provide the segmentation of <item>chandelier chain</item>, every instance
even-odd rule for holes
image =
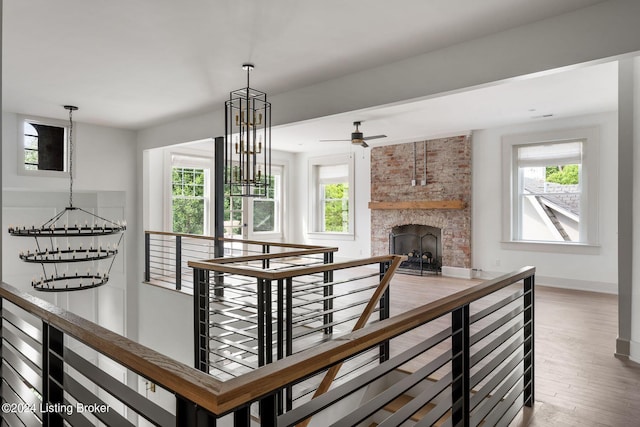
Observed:
[[[69,178],[70,182],[69,201],[69,207],[73,207],[73,147],[73,117],[72,119],[73,108],[69,108],[69,119],[70,123],[68,136],[69,156]]]

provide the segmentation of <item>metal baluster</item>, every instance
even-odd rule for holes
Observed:
[[[42,368],[43,386],[43,403],[51,405],[60,405],[64,404],[64,364],[63,360],[64,354],[64,341],[63,332],[43,321],[43,364]],[[43,417],[43,425],[47,427],[54,427],[63,426],[63,419],[60,413],[55,411],[48,411]]]
[[[208,373],[209,352],[208,349],[209,323],[209,271],[204,269],[194,268],[193,271],[194,276],[193,281],[194,285],[193,290],[194,306],[194,355],[195,359],[194,364],[195,368]]]
[[[388,286],[381,298],[379,303],[380,307],[379,316],[381,320],[388,319],[390,315],[390,286]],[[385,340],[379,347],[379,358],[380,364],[388,360],[390,356],[390,340]],[[391,263],[387,261],[388,262],[380,262],[380,274],[379,278],[381,282],[390,267]]]
[[[534,369],[535,354],[534,349],[535,345],[534,338],[534,312],[535,302],[534,295],[535,276],[531,276],[524,279],[524,307],[525,305],[524,317],[525,325],[524,330],[525,340],[524,345],[525,359],[525,385],[524,404],[529,407],[533,407],[535,400],[535,391],[534,384],[535,380]]]
[[[176,236],[175,245],[175,278],[176,290],[181,290],[181,286],[182,256],[182,236]]]
[[[469,426],[469,414],[470,400],[469,379],[470,375],[469,358],[470,347],[469,332],[469,306],[465,305],[457,309],[452,312],[452,417],[452,425],[465,427]]]

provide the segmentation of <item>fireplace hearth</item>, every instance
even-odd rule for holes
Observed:
[[[406,260],[401,263],[399,270],[401,272],[420,275],[429,274],[440,274],[442,266],[442,229],[426,225],[414,224],[408,224],[394,227],[389,235],[389,243],[390,253],[400,255],[406,256]]]

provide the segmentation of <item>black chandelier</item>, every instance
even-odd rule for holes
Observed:
[[[267,100],[266,93],[250,88],[250,72],[254,68],[253,64],[243,64],[243,68],[247,73],[247,87],[230,92],[229,100],[225,104],[225,183],[228,187],[230,195],[234,196],[257,197],[265,197],[270,186],[271,172],[271,105]]]
[[[69,112],[69,128],[67,134],[67,142],[69,162],[69,206],[41,225],[10,225],[8,231],[10,235],[20,237],[34,237],[35,243],[33,250],[22,250],[18,256],[24,262],[40,264],[43,272],[39,278],[34,277],[31,284],[35,290],[50,292],[72,291],[94,288],[106,284],[126,228],[126,221],[114,222],[96,215],[84,209],[73,206],[73,127],[72,112],[79,108],[73,106],[64,106]]]

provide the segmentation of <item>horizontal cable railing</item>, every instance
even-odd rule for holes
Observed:
[[[257,241],[226,238],[215,239],[216,237],[157,231],[145,231],[145,282],[159,285],[191,293],[193,286],[193,274],[188,265],[189,261],[205,260],[223,256],[231,259],[241,257],[252,259],[258,264],[267,263],[269,258],[265,258],[265,254],[275,255],[288,254],[287,258],[279,258],[279,268],[285,268],[297,265],[307,265],[325,262],[325,257],[338,250],[334,247],[328,247]],[[222,248],[221,254],[217,253],[216,245],[220,243]]]
[[[136,415],[156,425],[213,426],[217,419],[230,413],[236,426],[251,426],[251,405],[256,402],[260,416],[252,421],[254,425],[296,425],[311,417],[313,425],[356,425],[362,422],[396,426],[412,418],[417,425],[507,425],[523,405],[532,406],[534,398],[534,267],[527,267],[520,270],[372,324],[225,381],[218,380],[3,283],[0,287],[2,310],[2,380],[3,420],[7,425],[62,425],[62,418],[70,425],[93,425],[99,421],[107,425],[133,425]],[[282,394],[289,388],[387,342],[391,345],[390,357],[367,371],[290,410],[283,403]],[[122,370],[127,370],[166,390],[167,398],[160,406],[123,379]],[[392,414],[384,409],[401,396],[407,396]]]
[[[225,258],[189,263],[194,269],[195,335],[196,366],[222,380],[236,377],[264,365],[363,327],[370,321],[373,314],[378,312],[378,319],[388,318],[389,299],[387,289],[392,276],[400,263],[400,257],[391,255],[348,262],[300,265],[284,267],[288,254],[269,254],[269,264],[265,265],[251,256],[236,258]],[[370,351],[349,362],[342,370],[334,369],[322,383],[330,384],[335,379],[345,380],[388,356],[388,347],[385,343],[376,351]],[[288,390],[285,397],[285,406],[290,409],[294,401],[303,397],[308,400],[317,388],[319,379],[313,379]]]
[[[375,422],[387,426],[398,426],[411,419],[418,425],[508,425],[523,406],[532,406],[534,398],[534,267],[525,268],[366,327],[335,340],[330,341],[225,382],[229,401],[236,407],[255,401],[260,401],[262,425],[297,425],[315,415],[320,417],[315,425],[349,426]],[[282,394],[287,388],[381,344],[391,339],[392,357],[374,368],[289,411],[281,409]],[[385,407],[403,397],[404,404],[391,414]],[[397,379],[398,368],[407,374]],[[249,425],[246,417],[241,417],[243,422],[236,425]],[[387,379],[394,374],[393,381]]]
[[[89,426],[100,422],[108,426],[138,426],[135,419],[140,418],[159,426],[179,426],[196,425],[185,422],[194,417],[200,404],[215,401],[220,383],[213,378],[51,304],[3,283],[0,287],[1,331],[0,355],[2,360],[2,415],[3,425],[15,426],[56,425]],[[147,385],[157,386],[154,394],[173,401],[172,407],[157,403],[135,385],[130,385],[126,380],[132,372],[146,379]]]

